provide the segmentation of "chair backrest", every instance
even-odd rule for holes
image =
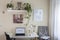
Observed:
[[[6,40],[11,40],[10,36],[5,32]]]
[[[48,27],[46,26],[38,26],[38,35],[40,36],[44,36],[42,35],[48,36],[49,35],[48,31]]]

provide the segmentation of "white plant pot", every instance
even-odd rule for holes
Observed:
[[[12,8],[8,8],[8,10],[12,10]]]

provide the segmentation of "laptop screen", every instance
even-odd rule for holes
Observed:
[[[16,30],[16,34],[20,34],[25,33],[25,28],[23,27],[17,27]]]

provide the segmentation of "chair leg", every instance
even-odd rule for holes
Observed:
[[[12,38],[12,40],[16,40],[16,38]]]

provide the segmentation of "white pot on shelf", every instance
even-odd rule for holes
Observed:
[[[12,8],[7,8],[8,10],[12,10]]]

